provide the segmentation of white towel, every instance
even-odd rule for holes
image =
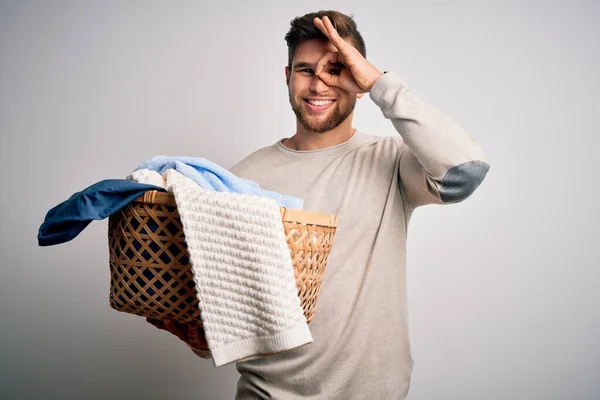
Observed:
[[[164,177],[159,173],[155,171],[148,169],[141,169],[133,172],[125,178],[127,179],[135,181],[139,183],[151,184],[157,186],[161,187],[166,188],[166,183]]]
[[[211,191],[200,188],[198,184],[171,168],[164,173],[167,190],[173,192],[181,219],[192,266],[206,338],[216,367],[236,361],[282,352],[312,342],[312,337],[305,318],[296,287],[292,262],[286,240],[278,204],[273,199],[254,195]]]

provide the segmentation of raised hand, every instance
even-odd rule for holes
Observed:
[[[313,21],[316,27],[324,33],[329,40],[337,50],[337,52],[328,52],[318,61],[315,69],[315,73],[323,82],[329,86],[336,86],[353,93],[364,93],[369,91],[375,82],[382,74],[379,70],[364,58],[357,49],[341,37],[327,16],[324,16],[322,20],[317,16]],[[339,70],[340,63],[343,67]]]

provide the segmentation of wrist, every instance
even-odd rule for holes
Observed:
[[[368,92],[370,91],[380,77],[384,75],[387,71],[382,72],[377,70],[373,77],[370,81],[368,86],[366,90]]]

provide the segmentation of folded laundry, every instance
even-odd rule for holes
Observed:
[[[232,192],[257,195],[272,198],[280,205],[288,208],[299,209],[303,209],[303,200],[292,196],[285,195],[272,191],[261,188],[256,182],[239,177],[226,169],[204,158],[183,156],[169,156],[157,155],[145,161],[134,170],[148,169],[162,174],[169,169],[173,169],[196,182],[201,188],[222,192]]]
[[[43,246],[50,246],[70,241],[80,233],[94,220],[102,220],[112,215],[130,203],[145,192],[150,190],[167,191],[159,186],[141,183],[125,179],[106,179],[98,182],[74,194],[66,200],[49,210],[46,215],[44,221],[41,225],[38,232],[38,245]]]

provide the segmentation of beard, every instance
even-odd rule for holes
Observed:
[[[300,98],[300,103],[296,103],[289,92],[289,100],[293,111],[302,127],[308,131],[318,133],[323,133],[333,129],[340,125],[354,110],[357,100],[355,96],[349,102],[341,102],[336,99],[333,110],[329,111],[329,116],[324,119],[320,116],[315,116],[308,113],[304,105],[304,100]]]

